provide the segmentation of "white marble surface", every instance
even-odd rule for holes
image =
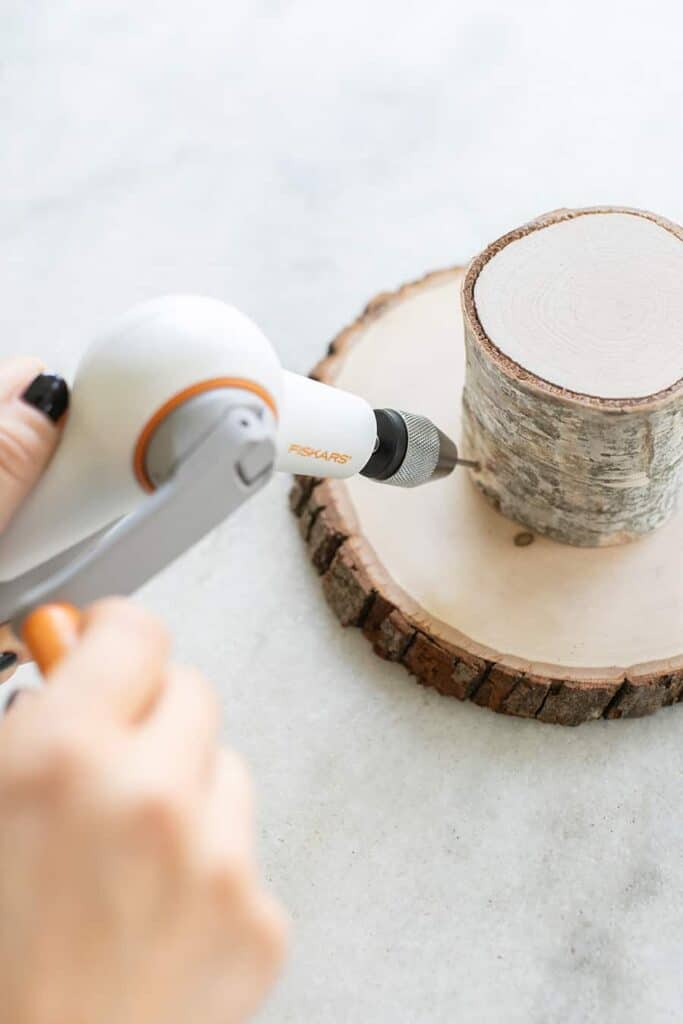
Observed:
[[[172,290],[193,290],[230,299],[258,319],[294,369],[305,370],[368,297],[432,267],[463,260],[501,231],[551,207],[609,202],[640,205],[683,220],[683,107],[680,101],[680,4],[588,2],[402,2],[398,0],[236,0],[189,4],[173,0],[52,0],[50,4],[3,0],[0,16],[0,350],[40,352],[55,369],[70,370],[87,337],[111,315],[141,298]],[[178,655],[198,662],[222,690],[226,734],[249,757],[258,783],[262,863],[293,917],[293,946],[285,976],[260,1018],[264,1024],[349,1022],[527,1024],[661,1024],[682,1019],[681,708],[644,720],[561,729],[498,717],[420,689],[404,673],[375,659],[359,634],[341,631],[324,604],[286,507],[283,479],[150,586],[141,597],[166,617],[175,632]]]

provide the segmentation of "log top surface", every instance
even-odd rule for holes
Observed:
[[[481,327],[496,347],[510,359],[543,380],[578,394],[617,399],[646,397],[668,389],[683,378],[683,241],[667,223],[629,212],[589,212],[523,233],[489,255],[475,282],[474,302]]]

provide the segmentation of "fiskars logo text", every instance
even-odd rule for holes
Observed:
[[[352,457],[350,454],[345,454],[337,452],[330,452],[326,450],[317,449],[297,444],[290,444],[288,452],[303,457],[321,459],[329,462],[333,462],[343,465],[349,462]]]

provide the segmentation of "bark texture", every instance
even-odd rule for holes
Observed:
[[[677,505],[683,477],[683,380],[655,395],[634,399],[610,399],[578,394],[546,382],[505,356],[485,334],[476,309],[475,285],[484,265],[506,246],[529,234],[575,217],[628,213],[645,217],[681,238],[681,229],[648,213],[608,209],[555,211],[497,240],[472,262],[463,283],[462,301],[467,359],[466,383],[463,399],[463,440],[469,457],[479,460],[483,468],[474,481],[503,514],[556,540],[579,546],[597,546],[623,543],[654,530],[671,516]]]

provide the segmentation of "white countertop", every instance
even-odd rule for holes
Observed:
[[[62,0],[40,5],[4,0],[0,21],[0,353],[36,351],[56,370],[70,372],[85,342],[108,318],[139,299],[170,291],[195,291],[230,300],[259,320],[293,370],[307,371],[331,337],[372,295],[434,267],[462,261],[501,232],[549,208],[610,202],[642,206],[683,221],[683,106],[680,101],[680,5],[591,2],[448,2],[256,0],[205,3]],[[358,632],[341,630],[327,608],[286,505],[287,481],[280,480],[147,588],[141,597],[172,624],[178,656],[198,663],[223,693],[226,737],[248,756],[257,779],[262,864],[293,917],[293,946],[286,974],[259,1020],[268,1024],[405,1024],[471,1022],[486,1024],[661,1024],[682,1019],[681,747],[683,709],[669,709],[643,721],[601,722],[571,730],[506,718],[424,691],[401,670],[376,659]]]

